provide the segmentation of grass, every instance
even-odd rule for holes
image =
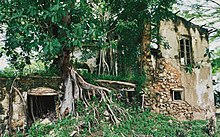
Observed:
[[[208,121],[185,121],[181,122],[171,117],[159,114],[152,113],[149,111],[145,111],[143,112],[137,109],[132,109],[134,110],[130,110],[126,120],[121,121],[121,123],[117,126],[105,121],[99,121],[101,125],[92,125],[91,131],[93,136],[116,137],[136,137],[146,135],[144,136],[155,137],[210,137],[205,131],[206,125]],[[69,136],[73,131],[77,131],[76,128],[80,121],[88,122],[92,119],[90,115],[84,116],[77,119],[70,116],[58,121],[51,124],[41,124],[38,122],[32,125],[28,131],[27,136],[30,137],[49,137],[53,136],[60,137],[65,137]],[[88,132],[88,127],[85,123],[83,130],[80,130],[80,135],[78,136],[84,137],[92,135]],[[219,128],[216,133],[215,137],[219,137],[220,135]],[[18,133],[16,136],[20,137],[24,135]],[[217,124],[220,125],[220,119]],[[101,132],[101,135],[97,134]]]
[[[122,123],[118,127],[114,126],[115,127],[110,130],[108,129],[104,130],[104,135],[107,136],[111,137],[128,136],[135,136],[146,135],[156,137],[208,137],[208,134],[204,132],[204,129],[206,125],[207,121],[198,121],[180,122],[170,117],[158,114],[156,114],[148,112],[142,112],[144,113],[140,113],[137,115],[133,115],[130,120],[127,120]]]
[[[120,124],[116,126],[106,119],[104,115],[106,108],[105,102],[100,103],[97,98],[92,98],[93,103],[89,107],[85,108],[82,101],[77,102],[77,111],[79,116],[77,118],[70,116],[68,116],[61,120],[58,120],[49,124],[41,124],[40,122],[36,122],[27,130],[26,136],[31,137],[66,137],[70,136],[73,131],[78,131],[78,128],[80,134],[76,136],[85,137],[96,137],[100,136],[109,137],[139,137],[143,136],[154,137],[209,137],[206,131],[206,126],[208,121],[203,120],[183,121],[179,121],[171,117],[160,114],[152,113],[148,108],[144,111],[137,106],[131,105],[124,103],[115,100],[114,104],[110,104],[113,110],[115,106],[122,108],[124,113],[115,113],[117,117],[121,119]],[[99,118],[97,118],[98,122],[94,120],[94,115],[93,111],[95,107],[99,113]],[[24,135],[18,131],[15,136],[18,137],[23,137]],[[220,132],[219,128],[218,128],[215,137],[220,137]],[[217,127],[219,127],[220,127],[220,118],[217,123]]]

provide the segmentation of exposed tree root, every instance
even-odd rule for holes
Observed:
[[[26,102],[24,98],[18,88],[14,87],[12,88],[17,92],[21,99],[23,104],[23,110],[26,115],[26,111],[27,107]]]
[[[82,89],[87,90],[91,90],[89,91],[94,90],[102,90],[106,92],[112,92],[110,90],[104,87],[97,86],[92,84],[88,83],[85,81],[84,80],[74,69],[73,70],[72,68],[70,73],[72,77],[75,73],[76,77],[76,79],[77,79],[79,84]]]
[[[120,122],[115,115],[109,104],[107,104],[107,107],[113,119],[115,124],[118,125]]]
[[[15,82],[17,78],[15,78],[12,83],[9,93],[9,97],[8,95],[9,99],[9,102],[7,103],[9,103],[7,115],[8,115],[8,123],[7,121],[8,126],[9,136],[12,136],[12,124],[13,110],[13,89]]]
[[[122,119],[117,117],[119,114],[125,118],[126,118],[126,114],[122,108],[115,107],[111,107],[113,103],[112,99],[110,98],[109,98],[108,94],[112,91],[104,87],[98,86],[88,83],[73,69],[70,69],[68,77],[64,84],[65,84],[65,91],[64,98],[63,102],[61,106],[61,115],[63,115],[63,117],[68,110],[69,115],[70,114],[79,114],[76,112],[77,108],[77,104],[74,103],[78,102],[75,100],[80,100],[83,102],[85,109],[86,114],[89,115],[93,116],[93,121],[90,121],[84,122],[88,124],[87,126],[89,131],[93,125],[97,125],[100,124],[100,118],[103,118],[103,112],[100,112],[97,108],[101,107],[100,104],[104,104],[106,106],[105,108],[108,113],[108,119],[110,119],[112,123],[118,125]],[[99,100],[98,106],[93,103],[92,100],[91,95],[97,97],[95,98]],[[129,83],[125,83],[133,87],[136,86]]]

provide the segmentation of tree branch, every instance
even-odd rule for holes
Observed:
[[[214,3],[219,6],[220,6],[220,3],[219,3],[214,0],[208,0]]]

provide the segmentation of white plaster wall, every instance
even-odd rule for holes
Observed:
[[[22,100],[18,94],[16,93],[15,92],[15,96],[13,100],[13,115],[12,120],[15,121],[19,121],[17,120],[21,121],[19,120],[25,121],[25,113]],[[2,104],[2,105],[5,113],[0,115],[0,120],[6,119],[5,118],[7,115],[8,110],[9,106],[9,98],[7,93],[5,97],[0,103]]]
[[[182,22],[176,26],[173,24],[175,23],[171,21],[167,21],[165,22],[161,22],[160,33],[167,41],[171,47],[170,49],[164,49],[161,45],[162,56],[171,62],[173,66],[181,71],[181,78],[182,86],[184,87],[185,91],[185,101],[186,101],[191,104],[194,108],[202,110],[199,112],[195,112],[195,116],[194,114],[195,119],[201,119],[210,118],[215,113],[214,100],[214,96],[212,84],[211,73],[211,66],[209,62],[207,57],[206,58],[204,57],[205,51],[208,46],[208,42],[204,35],[201,36],[197,28],[194,31],[192,28],[188,29],[184,26]],[[191,74],[185,72],[184,68],[180,64],[179,58],[174,58],[176,57],[174,56],[179,57],[179,40],[182,35],[191,36],[192,40],[193,57],[195,62],[200,63],[203,59],[203,63],[201,63],[201,68],[199,69],[194,69],[193,73]],[[176,27],[178,31],[175,31],[175,26]]]
[[[1,101],[0,103],[1,103],[4,110],[4,114],[1,114],[0,116],[0,120],[2,120],[7,116],[8,106],[8,102],[9,102],[8,98],[8,94],[7,94],[4,99],[4,100]]]

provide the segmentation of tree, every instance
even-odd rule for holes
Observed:
[[[146,24],[150,24],[151,29],[149,29],[149,33],[152,37],[153,38],[148,40],[158,44],[159,42],[159,22],[169,16],[169,12],[168,11],[171,7],[173,1],[160,1],[154,0],[156,1],[122,1],[115,3],[113,9],[115,10],[112,12],[120,13],[118,16],[119,24],[118,35],[119,33],[121,39],[119,40],[118,49],[119,54],[121,54],[119,57],[119,64],[123,65],[120,68],[122,75],[128,75],[133,71],[137,70],[138,66],[142,66],[142,62],[137,61],[138,57],[139,55],[139,57],[143,55],[143,48],[139,45],[143,45],[143,41],[142,41],[144,33],[145,25]],[[137,73],[142,70],[138,70],[138,72],[133,73]],[[120,10],[122,10],[121,14]],[[150,45],[145,45],[148,46]],[[136,51],[138,52],[133,52]]]
[[[105,92],[109,92],[109,90],[105,88],[92,85],[84,81],[82,77],[74,69],[70,69],[70,56],[76,47],[81,47],[86,44],[98,46],[101,50],[104,47],[113,47],[113,45],[117,45],[118,54],[124,53],[123,58],[117,58],[116,60],[127,65],[121,66],[123,73],[133,68],[127,64],[127,57],[131,56],[132,60],[129,64],[138,64],[138,55],[144,56],[141,49],[143,32],[146,23],[150,26],[148,34],[150,35],[148,40],[158,44],[162,41],[159,36],[159,22],[164,19],[168,19],[168,15],[172,15],[170,10],[175,0],[141,0],[137,1],[129,0],[80,0],[64,0],[47,1],[39,0],[34,1],[22,0],[14,0],[10,1],[4,0],[0,6],[0,24],[7,26],[6,27],[6,43],[3,48],[6,55],[10,57],[10,61],[19,69],[22,69],[25,65],[31,63],[31,58],[36,58],[49,63],[61,70],[61,74],[64,81],[64,100],[62,104],[61,113],[66,111],[73,112],[76,99],[83,98],[83,91],[87,90],[96,91],[100,94],[102,99],[107,98]],[[108,68],[104,59],[99,64]],[[144,46],[149,46],[150,42]],[[117,124],[117,119],[114,120]]]
[[[220,18],[219,20],[220,12],[220,4],[218,0],[203,0],[199,1],[193,1],[195,2],[188,1],[190,2],[183,1],[179,2],[177,6],[176,7],[184,10],[180,11],[181,15],[188,19],[193,21],[194,22],[201,24],[201,26],[206,27],[208,30],[209,28],[210,40],[213,41],[220,38],[220,33],[219,26]]]

